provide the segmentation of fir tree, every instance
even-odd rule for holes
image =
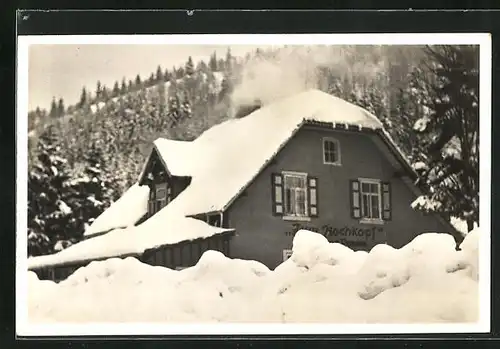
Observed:
[[[188,93],[184,93],[184,96],[180,111],[180,114],[182,118],[191,118],[192,114],[191,104],[190,102]]]
[[[58,102],[57,111],[57,116],[60,117],[64,116],[66,110],[65,107],[64,102],[62,98],[60,98]]]
[[[72,216],[75,220],[74,232],[75,237],[81,237],[87,226],[92,223],[94,219],[104,211],[112,202],[118,198],[119,194],[116,182],[111,176],[111,172],[104,165],[105,163],[102,150],[93,142],[84,157],[85,165],[84,170],[81,176],[71,181],[72,195],[66,199],[68,203],[73,209]]]
[[[153,86],[155,83],[155,74],[153,73],[151,73],[150,77],[149,75],[148,84],[146,85],[150,86]]]
[[[176,124],[179,120],[181,117],[180,102],[179,97],[177,93],[173,94],[169,93],[168,104],[168,108],[167,115],[170,119],[172,124]]]
[[[194,66],[193,61],[191,56],[189,56],[187,61],[185,65],[185,73],[187,76],[191,76],[194,72]]]
[[[139,74],[138,73],[135,79],[135,84],[137,88],[141,88],[140,87],[142,84],[142,82]]]
[[[230,47],[229,46],[226,53],[225,66],[225,70],[226,72],[230,72],[232,71],[233,63],[233,56],[232,56]]]
[[[229,77],[230,76],[225,75],[222,81],[221,85],[221,89],[219,95],[219,101],[221,101],[232,93],[233,88],[232,83]]]
[[[109,93],[110,95],[108,88],[105,86],[103,86],[102,91],[102,99],[103,101],[107,101],[109,98]]]
[[[211,71],[214,72],[218,71],[217,58],[215,50],[211,56],[210,55],[209,63],[208,65]]]
[[[128,90],[128,92],[132,92],[134,90],[134,86],[133,81],[129,79],[128,84],[127,92]]]
[[[125,77],[124,76],[121,83],[120,94],[122,94],[123,95],[127,93],[127,86]]]
[[[224,72],[225,70],[226,63],[224,59],[223,58],[219,58],[217,63],[217,67],[218,65],[217,71]]]
[[[58,114],[58,110],[56,100],[54,96],[51,103],[51,107],[50,112],[49,114],[51,118],[57,118]]]
[[[158,65],[156,73],[156,82],[158,82],[163,81],[164,77],[162,70],[160,65]]]
[[[203,73],[207,73],[208,71],[208,67],[206,63],[202,60],[201,60],[197,63],[196,70],[196,71],[203,72]]]
[[[35,255],[45,254],[53,252],[53,247],[56,241],[65,238],[64,234],[69,231],[71,209],[65,201],[67,192],[67,182],[69,178],[69,169],[67,165],[67,160],[61,157],[61,152],[57,142],[54,126],[49,126],[43,131],[38,140],[37,147],[38,152],[36,163],[28,175],[28,255]]]
[[[416,71],[411,82],[413,91],[422,109],[423,115],[413,126],[419,137],[419,142],[427,156],[424,160],[428,168],[422,175],[423,180],[430,190],[427,202],[433,202],[432,209],[443,212],[466,220],[470,231],[479,218],[479,144],[479,59],[478,48],[473,46],[440,46],[425,48],[427,71]],[[423,205],[420,209],[429,209],[429,205]]]
[[[116,97],[120,95],[120,87],[118,81],[115,81],[114,86],[112,92],[112,97]]]
[[[82,90],[78,106],[81,108],[85,105],[87,104],[87,92],[85,87],[83,87]]]
[[[176,78],[178,79],[182,79],[184,77],[185,73],[185,71],[183,67],[181,67],[177,69],[176,74]]]
[[[96,100],[100,100],[100,99],[102,95],[102,86],[100,81],[97,81],[96,94]]]

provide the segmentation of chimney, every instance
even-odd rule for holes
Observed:
[[[249,104],[245,104],[238,107],[235,114],[235,118],[242,118],[261,108],[261,101],[256,99],[253,103]]]

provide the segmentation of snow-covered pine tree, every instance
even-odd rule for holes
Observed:
[[[194,64],[191,56],[189,56],[187,61],[185,65],[185,75],[187,75],[189,77],[193,75],[194,71]]]
[[[219,103],[231,94],[233,90],[233,86],[232,82],[230,78],[227,74],[225,74],[221,83],[221,89],[219,93]]]
[[[219,71],[218,70],[218,66],[216,53],[215,50],[211,56],[210,54],[209,64],[208,62],[209,69],[213,72]]]
[[[57,116],[60,117],[64,116],[65,112],[66,112],[66,108],[65,107],[63,98],[60,98],[58,102],[57,111]]]
[[[112,97],[116,97],[120,95],[120,89],[118,81],[115,81],[112,91]]]
[[[164,81],[169,81],[171,79],[172,75],[172,73],[167,69],[169,68],[166,68],[164,73],[163,75]]]
[[[142,82],[141,78],[139,74],[137,74],[135,80],[135,86],[138,90],[142,84]]]
[[[174,125],[180,120],[181,114],[180,107],[181,109],[179,97],[177,93],[173,94],[169,93],[168,102],[168,108],[167,115],[170,120],[171,120],[171,124]]]
[[[80,97],[79,104],[78,102],[78,107],[81,108],[87,103],[87,96],[88,98],[87,92],[85,87],[83,87],[82,90]]]
[[[51,253],[55,242],[65,238],[68,228],[72,211],[66,202],[67,194],[67,182],[70,177],[66,159],[61,156],[61,150],[58,146],[54,126],[50,125],[40,134],[37,145],[37,159],[28,176],[28,255],[38,255]]]
[[[195,70],[199,72],[206,73],[209,71],[208,65],[202,60],[200,60],[197,64]]]
[[[120,90],[120,94],[123,95],[126,93],[127,93],[127,85],[125,77],[123,77],[122,80]]]
[[[56,100],[54,96],[52,99],[51,105],[50,112],[49,114],[51,118],[57,118],[58,114],[58,110]]]
[[[109,92],[108,88],[104,85],[103,84],[101,95],[101,100],[105,102],[106,101],[109,99],[110,92]]]
[[[100,81],[97,81],[97,85],[95,94],[96,96],[96,100],[99,101],[101,97],[102,91],[102,86]]]
[[[185,70],[182,66],[180,67],[175,71],[175,75],[177,79],[181,79],[184,77],[185,73]]]
[[[436,210],[466,220],[469,230],[478,222],[479,214],[479,67],[479,51],[477,46],[467,46],[440,46],[426,47],[426,71],[421,70],[415,74],[412,80],[412,90],[423,107],[423,114],[413,127],[419,136],[419,140],[427,156],[425,160],[427,169],[423,171],[422,178],[431,191],[427,197],[421,199],[418,208]]]
[[[181,118],[189,118],[192,116],[192,112],[191,103],[189,98],[189,94],[185,92],[184,95],[183,101],[180,110]]]
[[[155,82],[160,82],[164,80],[164,75],[162,69],[160,65],[159,64],[156,71]]]
[[[230,47],[229,49],[228,47],[226,54],[225,65],[225,72],[229,74],[232,72],[233,64],[233,58]]]
[[[82,175],[75,179],[69,181],[71,195],[67,200],[68,205],[72,208],[73,233],[71,237],[70,243],[80,240],[87,225],[91,224],[95,218],[101,214],[111,203],[119,197],[119,192],[117,184],[113,177],[111,172],[104,165],[103,150],[93,142],[85,156],[85,164]]]
[[[153,73],[151,73],[147,81],[146,86],[149,87],[153,86],[156,82],[155,74]]]

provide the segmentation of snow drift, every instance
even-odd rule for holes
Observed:
[[[321,235],[301,229],[294,238],[292,257],[272,271],[258,262],[225,258],[220,252],[207,251],[194,267],[178,271],[146,265],[133,258],[121,259],[115,258],[100,262],[94,262],[78,270],[67,279],[58,284],[39,280],[33,272],[28,273],[28,297],[29,321],[35,323],[134,322],[246,322],[273,322],[384,323],[419,323],[476,322],[478,318],[479,297],[478,292],[478,230],[470,232],[461,245],[461,250],[456,251],[454,239],[448,234],[422,234],[400,250],[386,245],[378,245],[369,252],[355,252],[337,243],[330,243]]]

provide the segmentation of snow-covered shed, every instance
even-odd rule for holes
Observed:
[[[208,235],[236,232],[228,241],[232,257],[258,260],[273,268],[289,256],[293,235],[302,228],[320,232],[331,241],[337,241],[356,249],[369,249],[376,244],[385,243],[398,247],[410,242],[417,234],[428,231],[457,233],[453,227],[439,216],[423,214],[412,209],[411,204],[421,192],[414,184],[417,174],[376,117],[360,107],[318,90],[310,90],[266,104],[245,117],[232,119],[210,128],[192,142],[157,139],[137,182],[123,197],[97,218],[86,233],[88,237],[116,228],[129,228],[113,231],[87,240],[59,253],[75,251],[83,244],[98,251],[92,257],[102,257],[106,246],[119,246],[122,240],[128,241],[120,253],[143,251],[169,240],[169,236],[196,238],[188,224],[202,224]]]

